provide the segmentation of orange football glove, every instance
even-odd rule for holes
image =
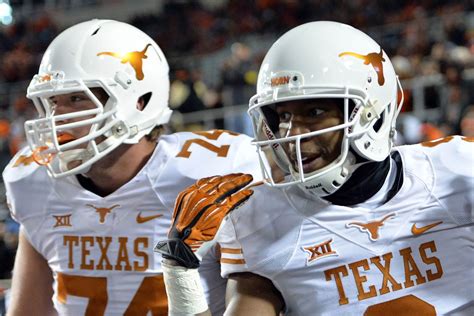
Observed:
[[[242,189],[253,181],[253,177],[248,174],[237,173],[223,176],[217,176],[201,179],[180,193],[176,200],[172,222],[168,235],[169,239],[165,241],[159,241],[155,247],[155,251],[161,253],[164,258],[176,260],[179,264],[188,268],[199,268],[200,260],[209,246],[209,242],[213,240],[219,228],[222,221],[227,214],[241,205],[254,193],[252,189]]]

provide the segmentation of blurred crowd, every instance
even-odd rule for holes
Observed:
[[[173,121],[172,129],[223,128],[251,134],[249,121],[244,112],[233,110],[238,105],[245,105],[253,93],[259,65],[268,47],[254,45],[246,39],[256,36],[275,38],[294,26],[313,20],[334,20],[350,24],[367,32],[379,42],[391,58],[405,88],[405,106],[400,122],[400,144],[417,142],[455,133],[474,137],[474,1],[447,0],[389,0],[381,1],[359,0],[285,0],[260,0],[254,1],[226,0],[213,1],[209,0],[180,1],[167,0],[159,13],[135,16],[128,22],[142,29],[157,41],[170,61],[172,82],[170,100],[171,107],[184,115],[207,109],[219,109],[223,111],[210,122],[198,119],[190,123],[186,121]],[[50,15],[43,13],[18,20],[13,24],[0,30],[0,170],[4,167],[12,155],[24,144],[23,122],[36,114],[32,103],[24,97],[27,83],[36,72],[43,52],[51,41],[62,29]],[[17,226],[8,218],[3,196],[0,196],[0,278],[8,278],[16,242]],[[203,67],[204,60],[217,52],[225,52],[224,57],[212,59],[219,62],[212,65],[215,74],[210,77]],[[417,107],[421,101],[423,113]]]

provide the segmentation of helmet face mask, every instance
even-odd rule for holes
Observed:
[[[340,124],[327,126],[322,129],[309,130],[305,133],[290,135],[289,130],[293,126],[290,120],[287,133],[281,130],[274,130],[275,123],[269,123],[268,107],[275,107],[272,103],[265,105],[256,105],[249,110],[254,123],[254,129],[259,125],[260,132],[254,131],[258,136],[255,144],[262,160],[275,160],[276,164],[289,176],[282,182],[276,182],[268,165],[264,171],[264,176],[272,185],[277,187],[298,184],[304,185],[314,191],[315,186],[326,194],[328,185],[316,184],[311,184],[312,182],[319,181],[329,173],[334,173],[335,168],[343,174],[339,177],[331,176],[331,185],[339,187],[342,183],[341,177],[347,177],[351,171],[345,164],[349,161],[353,162],[353,156],[349,151],[351,138],[355,136],[351,129],[358,117],[349,120],[350,108],[356,108],[351,103],[363,104],[357,96],[355,99],[343,98],[339,95],[340,104],[341,120]],[[332,150],[323,147],[319,148],[333,159],[321,168],[314,170],[305,170],[305,144],[330,135],[341,138],[337,143],[338,148],[333,146]],[[308,96],[297,101],[310,100],[318,104],[318,98],[322,101],[337,99],[335,95],[324,94],[322,98],[317,95]],[[272,155],[264,154],[263,148],[271,148]],[[296,102],[292,102],[294,107],[298,106]]]
[[[143,32],[128,24],[109,20],[93,20],[78,24],[64,31],[50,44],[43,57],[38,74],[34,76],[28,89],[27,97],[33,100],[40,118],[25,122],[27,140],[38,162],[47,166],[50,174],[54,177],[59,177],[87,172],[92,165],[122,144],[135,144],[156,126],[168,123],[172,111],[168,107],[169,82],[168,73],[169,69],[165,57],[156,43]],[[82,92],[93,106],[88,109],[71,109],[66,113],[55,112],[51,102],[52,97]],[[68,131],[88,127],[88,134],[64,143],[60,138]],[[106,102],[99,100],[92,91],[100,87],[108,97]]]
[[[300,185],[304,191],[317,196],[329,195],[339,189],[361,163],[356,164],[356,154],[365,161],[382,161],[389,155],[393,142],[395,120],[401,107],[401,103],[397,105],[397,91],[399,87],[399,81],[388,58],[377,43],[360,31],[344,24],[333,22],[313,22],[296,27],[285,34],[274,44],[267,54],[260,69],[257,86],[257,94],[250,100],[249,114],[252,118],[258,151],[261,157],[264,176],[272,186]],[[288,132],[283,133],[275,128],[282,120],[270,112],[281,102],[293,104],[294,112],[300,105],[296,101],[311,102],[311,98],[316,104],[321,99],[341,99],[343,104],[343,118],[339,124],[289,133],[292,126],[287,126]],[[310,142],[331,135],[343,135],[337,152],[340,154],[327,164],[315,169],[305,170],[304,161],[305,142]],[[285,179],[276,182],[266,161],[269,155],[286,175]],[[290,143],[296,149],[291,158],[287,149]],[[368,57],[369,62],[357,59]]]
[[[43,94],[40,98],[32,98],[40,114],[40,118],[28,121],[24,124],[28,142],[33,151],[33,157],[37,163],[47,166],[53,174],[60,173],[74,174],[80,172],[86,172],[89,167],[104,155],[104,150],[110,151],[117,147],[100,145],[104,140],[112,138],[111,131],[114,137],[127,135],[125,128],[120,133],[112,128],[120,123],[112,118],[117,110],[112,105],[115,101],[111,98],[100,88],[87,88],[80,90],[63,94],[53,94],[50,98]],[[114,143],[119,145],[120,141]],[[109,140],[107,144],[111,145]]]

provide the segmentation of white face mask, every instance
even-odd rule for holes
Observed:
[[[389,58],[377,43],[364,33],[350,26],[335,22],[322,21],[303,24],[287,32],[276,41],[266,55],[260,69],[257,82],[257,94],[250,99],[248,112],[252,118],[257,147],[261,158],[264,176],[272,186],[280,186],[298,184],[319,196],[327,195],[336,190],[343,184],[356,167],[355,160],[351,157],[350,150],[368,161],[382,161],[388,156],[392,147],[395,134],[395,122],[403,101],[397,103],[398,93],[403,94],[399,82]],[[344,119],[342,124],[328,128],[295,135],[280,133],[276,134],[265,117],[263,107],[276,103],[315,98],[339,98],[345,100]],[[309,138],[340,130],[343,134],[340,156],[327,166],[313,172],[299,172],[305,168],[301,152],[302,142]],[[266,159],[265,150],[272,153],[271,157],[287,176],[282,182],[275,181]],[[284,143],[293,142],[296,149],[296,164],[289,161],[284,149]],[[347,107],[348,100],[352,100],[356,106],[350,114]],[[279,126],[288,128],[295,123],[290,120],[287,125]]]

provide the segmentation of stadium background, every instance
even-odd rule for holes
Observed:
[[[398,123],[400,144],[408,144],[452,134],[474,136],[474,0],[386,0],[382,1],[354,0],[155,0],[0,0],[0,170],[2,170],[15,152],[24,145],[23,124],[25,120],[35,116],[35,109],[25,95],[27,85],[37,70],[43,52],[54,37],[70,25],[93,18],[109,18],[128,22],[138,27],[153,37],[163,50],[169,61],[171,82],[170,105],[175,111],[169,126],[170,131],[223,128],[252,135],[251,126],[246,114],[248,98],[253,94],[259,66],[266,51],[277,37],[294,26],[313,20],[334,20],[350,24],[365,31],[380,43],[390,57],[401,79],[405,94],[405,105]],[[10,279],[19,228],[9,217],[4,194],[3,184],[0,179],[0,279]],[[0,301],[8,282],[0,282]],[[0,316],[4,313],[0,302]]]

